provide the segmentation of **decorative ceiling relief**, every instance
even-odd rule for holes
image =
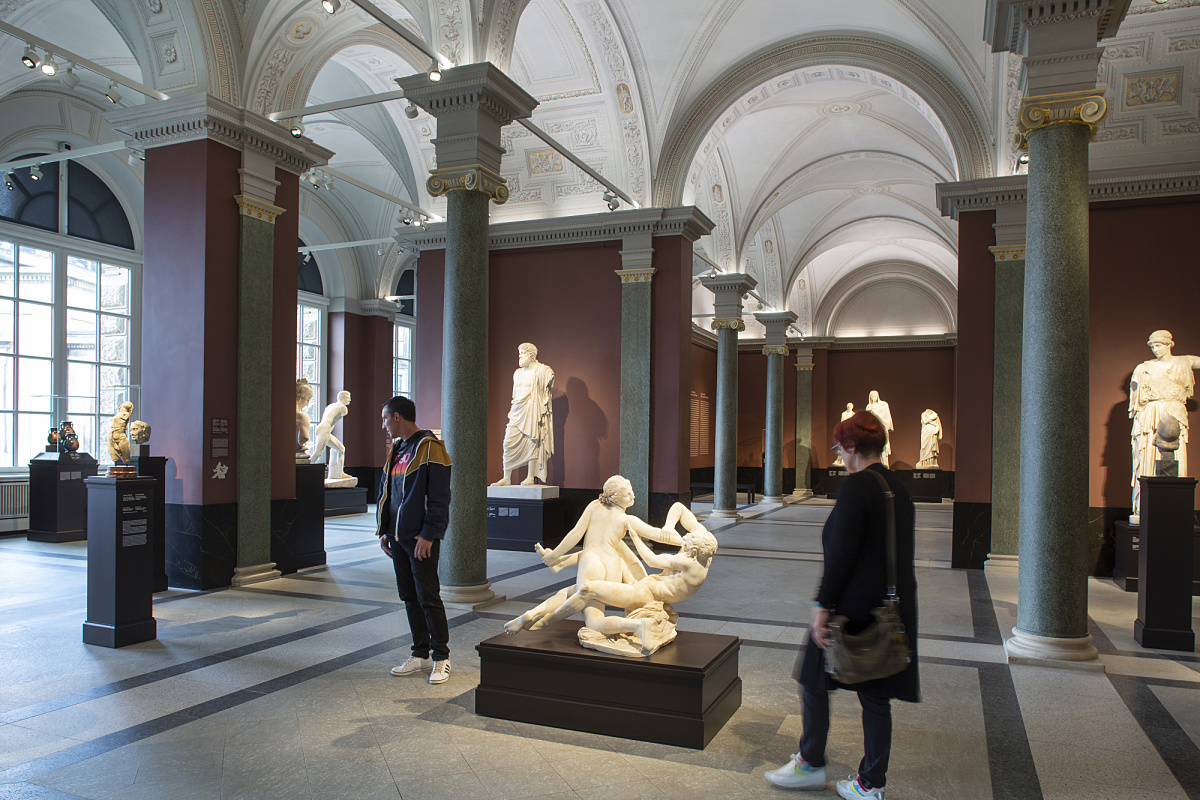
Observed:
[[[722,269],[727,271],[733,268],[735,264],[733,245],[733,219],[728,202],[724,202],[723,189],[721,193],[722,202],[716,203],[717,192],[714,191],[705,198],[702,208],[716,224],[710,237],[713,244],[711,251],[712,258]],[[720,188],[725,181],[719,153],[714,153],[706,166],[706,181],[715,189]]]
[[[1152,106],[1176,105],[1180,103],[1179,89],[1181,81],[1181,69],[1162,72],[1127,74],[1123,76],[1122,101],[1122,112]]]
[[[288,31],[288,37],[292,42],[299,43],[313,34],[316,29],[316,25],[312,20],[305,18],[300,18],[293,22]]]
[[[784,299],[781,287],[781,271],[779,254],[774,245],[774,240],[777,234],[773,220],[759,231],[758,239],[762,241],[761,250],[763,254],[763,272],[764,284],[761,289],[767,301],[777,309],[784,309]]]
[[[266,114],[270,109],[270,104],[279,86],[281,78],[285,75],[291,62],[295,56],[296,52],[278,43],[267,62],[254,95],[253,109],[259,113]]]
[[[563,173],[564,169],[564,161],[560,153],[554,150],[548,148],[539,150],[527,150],[525,154],[529,173],[534,176]]]
[[[469,60],[466,46],[462,0],[437,0],[438,22],[437,30],[439,34],[438,41],[442,53],[455,64],[462,64]]]
[[[1005,109],[1003,135],[1000,144],[1004,152],[1003,156],[1007,174],[1017,174],[1021,152],[1017,147],[1016,136],[1019,110],[1022,98],[1020,79],[1023,66],[1020,54],[1010,52],[1004,55],[1005,73],[1003,96]]]

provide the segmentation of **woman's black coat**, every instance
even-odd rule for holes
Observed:
[[[882,605],[886,592],[886,525],[884,495],[878,481],[864,471],[846,476],[839,489],[836,503],[823,529],[824,573],[816,599],[822,606],[848,618],[848,633],[858,633],[873,620],[871,610]],[[883,475],[894,494],[897,556],[897,578],[900,612],[913,653],[912,661],[904,671],[890,677],[845,687],[866,690],[875,695],[919,703],[920,695],[917,657],[917,605],[914,563],[914,508],[910,493],[892,472],[878,463],[865,468]],[[836,688],[841,686],[826,673],[824,651],[812,642],[811,632],[795,676],[804,686]]]

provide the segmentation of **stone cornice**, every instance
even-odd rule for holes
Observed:
[[[500,125],[505,125],[516,119],[528,118],[539,103],[511,78],[490,62],[479,62],[443,70],[441,81],[432,82],[424,72],[395,80],[405,90],[405,97],[435,117],[462,112],[482,112]]]
[[[640,234],[655,236],[682,236],[691,242],[710,232],[715,225],[697,207],[688,206],[675,208],[654,208],[632,209],[594,214],[518,221],[492,224],[489,228],[489,249],[494,250],[613,241]],[[430,226],[429,232],[414,236],[408,228],[398,229],[397,241],[415,245],[422,250],[444,249],[446,245],[445,224]]]
[[[329,313],[349,313],[365,317],[381,317],[394,323],[399,309],[396,304],[390,301],[377,299],[371,300],[357,300],[353,298],[333,298],[330,302]]]
[[[298,175],[316,165],[327,163],[334,153],[305,138],[293,138],[283,126],[260,115],[206,94],[197,93],[172,98],[165,101],[108,112],[104,117],[115,130],[149,148],[207,139],[211,139],[238,150],[248,149],[265,155],[281,168]]]
[[[1010,51],[1019,53],[1024,51],[1024,39],[1027,27],[1066,22],[1089,17],[1096,19],[1098,41],[1115,35],[1131,4],[1131,0],[1076,0],[1068,4],[1060,0],[988,0],[985,12],[984,37],[994,52]]]
[[[873,350],[888,349],[892,350],[948,348],[957,346],[957,335],[952,333],[923,336],[863,337],[848,338],[822,337],[789,338],[787,345],[791,347],[834,350]],[[767,342],[762,338],[740,339],[738,345],[739,352],[760,353]]]
[[[1140,168],[1091,172],[1089,176],[1089,202],[1095,202],[1191,195],[1200,194],[1200,163],[1191,163],[1157,171]],[[1025,203],[1027,175],[1016,175],[986,179],[936,184],[937,203],[942,214],[957,220],[960,213],[972,211],[987,210],[1006,204]]]

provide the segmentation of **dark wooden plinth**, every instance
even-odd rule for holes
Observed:
[[[271,557],[282,574],[293,573],[301,569],[327,564],[324,537],[325,501],[324,473],[325,464],[296,464],[296,507],[295,518],[285,531],[272,532]]]
[[[1194,652],[1195,638],[1192,627],[1193,534],[1195,477],[1141,477],[1141,539],[1138,559],[1140,580],[1138,588],[1138,614],[1134,629],[1134,638],[1143,647]]]
[[[367,512],[367,489],[362,487],[336,489],[324,488],[324,516],[326,517],[362,514]]]
[[[1141,526],[1118,520],[1114,524],[1114,550],[1113,581],[1119,587],[1128,592],[1136,592],[1138,588],[1140,542]],[[1192,597],[1200,597],[1200,526],[1193,527],[1192,590]]]
[[[115,648],[156,638],[156,622],[153,616],[152,531],[155,483],[153,479],[140,477],[124,478],[92,477],[87,479],[88,508],[87,618],[83,626],[83,643]]]
[[[487,549],[532,552],[535,542],[551,549],[560,543],[566,532],[566,503],[561,497],[544,500],[530,500],[489,497],[487,501]]]
[[[87,493],[84,480],[97,474],[97,461],[86,453],[64,454],[45,452],[39,454],[29,462],[30,476],[29,527],[27,534],[28,540],[55,543],[81,541],[87,539]]]
[[[681,631],[677,639],[647,659],[628,659],[581,648],[576,637],[581,621],[567,619],[549,630],[520,632],[514,636],[502,634],[483,641],[476,648],[480,656],[481,674],[474,705],[479,715],[697,749],[703,749],[741,705],[741,682],[738,672],[739,637]]]

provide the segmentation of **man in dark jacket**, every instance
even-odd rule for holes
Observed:
[[[378,536],[381,549],[392,559],[400,598],[404,601],[412,637],[411,657],[391,670],[392,675],[406,676],[430,671],[429,684],[439,684],[448,680],[450,672],[448,623],[438,577],[438,553],[447,526],[450,497],[450,460],[443,443],[430,432],[415,425],[415,406],[411,399],[396,395],[382,407],[382,427],[392,439],[378,495]]]

